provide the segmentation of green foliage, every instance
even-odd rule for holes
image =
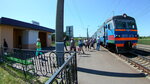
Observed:
[[[52,34],[52,41],[55,41],[55,34]]]
[[[139,37],[138,43],[141,44],[150,45],[150,37]]]
[[[75,41],[77,41],[81,38],[74,38]]]
[[[149,39],[150,41],[150,37],[148,37],[142,36],[144,37],[139,37],[139,39]]]
[[[68,40],[66,43],[66,46],[70,46],[70,42]]]
[[[150,38],[149,40],[147,39],[139,39],[138,42],[140,44],[150,45]]]
[[[52,41],[51,47],[52,46],[56,46],[55,41]]]
[[[78,42],[79,38],[74,38],[75,44],[77,46],[78,46]],[[70,46],[70,41],[67,41],[66,44],[68,46]]]

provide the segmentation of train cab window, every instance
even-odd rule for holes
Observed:
[[[127,22],[128,28],[131,29],[136,29],[136,27],[135,22]]]
[[[119,28],[126,28],[126,22],[120,21],[116,21],[116,27]]]

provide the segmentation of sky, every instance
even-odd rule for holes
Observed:
[[[86,34],[87,27],[89,31],[89,36],[92,36],[96,31],[102,24],[105,20],[114,15],[121,15],[124,13],[125,13],[130,16],[135,18],[137,24],[139,36],[150,36],[150,26],[149,28],[150,20],[150,0],[65,0],[64,15],[64,32],[66,28],[66,26],[73,26],[74,28],[74,36],[77,37],[85,37],[87,33]],[[55,29],[56,19],[56,12],[57,0],[0,0],[0,17],[6,17],[22,21],[26,22],[31,23],[32,20],[39,22],[41,26],[47,27],[50,28]]]

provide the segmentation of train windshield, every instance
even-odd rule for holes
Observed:
[[[121,29],[136,29],[136,25],[134,21],[132,20],[116,20],[115,22],[116,28]]]

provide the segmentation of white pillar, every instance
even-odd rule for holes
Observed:
[[[30,30],[25,30],[24,32],[23,30],[23,35],[22,40],[23,44],[22,42],[23,46],[23,48],[27,48],[32,49],[36,47],[34,46],[36,42],[38,37],[38,32],[40,31]]]

